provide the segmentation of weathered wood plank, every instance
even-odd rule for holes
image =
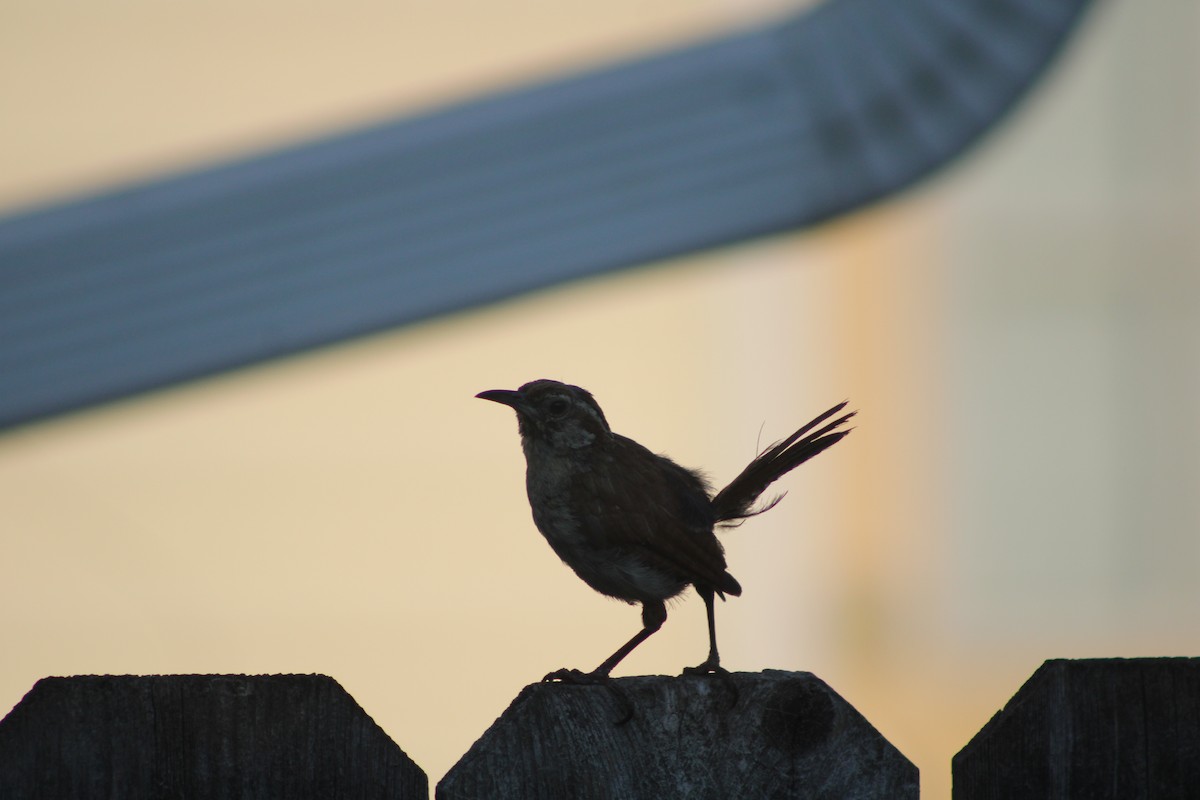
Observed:
[[[179,675],[171,676],[89,676],[44,678],[0,723],[0,798],[266,798],[293,800],[339,798],[427,798],[427,777],[334,680],[322,675]]]
[[[1031,797],[1052,800],[1194,800],[1200,796],[1200,658],[1140,658],[1130,659],[1051,660],[1044,663],[1013,697],[953,759],[954,800],[1026,800]]]
[[[809,673],[769,671],[732,675],[736,695],[718,678],[633,677],[616,679],[613,686],[628,699],[635,713],[626,724],[614,724],[622,715],[622,705],[606,687],[541,684],[529,685],[436,787],[438,800],[593,797],[622,798],[841,798],[845,800],[915,800],[918,795],[918,770],[853,708],[824,683]]]

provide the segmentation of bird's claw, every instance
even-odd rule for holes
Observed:
[[[731,674],[727,670],[718,664],[714,664],[707,661],[699,665],[692,667],[685,667],[682,672],[683,675],[688,676],[718,675],[722,674],[727,675]]]
[[[585,673],[577,669],[564,668],[550,672],[543,678],[542,682],[556,682],[575,685],[588,685],[603,686],[609,690],[621,711],[621,716],[614,721],[614,725],[624,725],[632,719],[634,714],[634,707],[632,702],[624,691],[614,684],[609,675],[595,672]]]
[[[731,672],[718,664],[707,661],[694,667],[685,667],[682,674],[689,677],[700,676],[714,676],[720,679],[722,683],[731,694],[733,698],[732,706],[736,706],[739,699],[740,694]]]
[[[606,675],[600,675],[596,673],[585,673],[577,669],[562,668],[551,672],[543,677],[542,682],[558,682],[576,685],[598,685],[606,683],[610,678]]]

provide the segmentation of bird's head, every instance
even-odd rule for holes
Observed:
[[[476,397],[507,405],[516,411],[521,438],[526,444],[537,442],[558,449],[576,449],[589,446],[599,438],[609,436],[611,431],[602,411],[590,393],[579,387],[547,379],[539,379],[525,384],[516,390],[490,390],[478,393]]]

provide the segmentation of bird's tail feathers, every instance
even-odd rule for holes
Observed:
[[[791,470],[835,444],[853,429],[840,429],[856,412],[846,413],[830,422],[825,422],[840,413],[848,403],[844,401],[814,419],[787,438],[772,445],[761,453],[728,485],[713,498],[712,505],[718,522],[738,524],[743,520],[771,509],[784,498],[782,494],[755,509],[754,504],[770,484]]]

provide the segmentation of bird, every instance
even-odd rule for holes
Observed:
[[[702,473],[682,466],[613,431],[593,394],[580,387],[549,379],[537,379],[512,390],[486,390],[475,397],[509,406],[515,411],[526,465],[526,489],[535,525],[558,557],[592,588],[604,595],[641,606],[642,628],[591,672],[563,668],[547,674],[543,680],[581,684],[607,683],[614,668],[641,643],[660,629],[667,619],[667,602],[692,586],[706,605],[709,645],[708,657],[699,665],[684,669],[684,675],[729,674],[720,664],[715,625],[715,599],[741,595],[742,587],[728,570],[723,548],[714,532],[717,527],[735,526],[776,506],[782,494],[756,506],[759,497],[778,478],[840,441],[853,429],[843,427],[857,412],[844,412],[848,402],[836,404],[786,438],[764,449],[725,487],[715,493]]]

